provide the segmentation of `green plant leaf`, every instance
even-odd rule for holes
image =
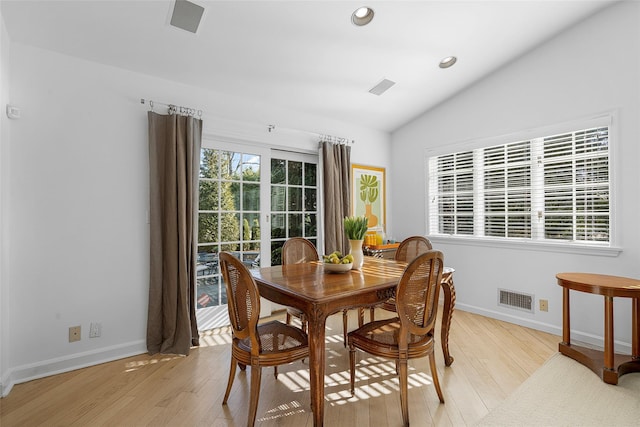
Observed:
[[[368,224],[368,217],[364,216],[359,216],[345,217],[343,222],[344,226],[345,233],[348,239],[353,240],[362,240],[367,232]]]

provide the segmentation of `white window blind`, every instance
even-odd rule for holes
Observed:
[[[544,195],[545,203],[541,214],[544,218],[545,239],[581,241],[609,242],[610,214],[609,191],[609,131],[607,127],[601,127],[548,137],[543,139]]]
[[[484,237],[495,239],[521,239],[559,241],[589,244],[610,242],[609,126],[601,126],[570,132],[435,156],[428,158],[429,224],[430,234]]]

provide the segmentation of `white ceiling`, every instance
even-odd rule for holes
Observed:
[[[114,0],[36,1],[1,0],[2,13],[11,41],[35,46],[263,103],[390,132],[488,74],[608,4],[611,0],[582,1],[578,0],[424,1],[218,1],[192,0],[206,9],[197,35],[169,25],[174,0],[118,1]],[[374,20],[367,27],[356,27],[350,21],[351,12],[364,4],[376,10]],[[396,85],[379,97],[367,91],[384,78],[395,81]],[[446,70],[438,68],[439,60],[450,55],[458,56],[457,64]]]

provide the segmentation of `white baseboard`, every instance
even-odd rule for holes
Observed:
[[[133,342],[71,355],[30,364],[13,367],[7,372],[2,375],[0,386],[1,396],[4,397],[8,395],[14,385],[33,380],[70,371],[142,354],[147,352],[145,340],[143,340]]]
[[[515,324],[537,330],[553,334],[562,337],[562,327],[519,316],[491,310],[462,303],[457,303],[454,308],[491,318]],[[604,344],[604,337],[595,335],[579,330],[571,329],[571,341],[585,343],[593,346],[602,349]],[[623,354],[631,354],[631,342],[614,341],[614,351]]]

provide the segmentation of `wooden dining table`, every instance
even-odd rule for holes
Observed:
[[[326,320],[331,315],[346,309],[373,306],[394,296],[396,286],[407,264],[398,261],[366,257],[362,270],[353,270],[340,274],[326,273],[322,263],[318,262],[273,266],[252,271],[261,296],[276,303],[297,308],[305,313],[308,321],[309,355],[310,376],[311,405],[313,410],[314,426],[322,426],[324,417],[325,336]],[[454,362],[448,351],[448,336],[455,299],[452,275],[453,269],[447,269],[443,275],[442,286],[444,290],[444,310],[442,320],[442,342],[446,366]]]

